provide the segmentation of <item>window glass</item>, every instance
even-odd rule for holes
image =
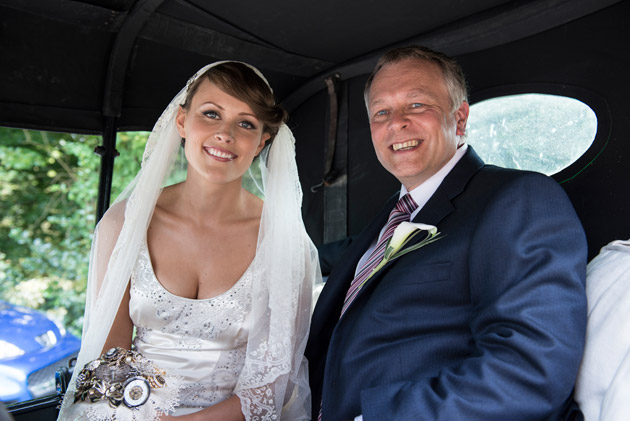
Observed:
[[[0,302],[0,402],[14,403],[55,393],[54,372],[76,354],[79,348],[83,317],[89,253],[94,226],[99,177],[100,157],[94,153],[94,148],[103,142],[100,136],[45,132],[0,127]],[[147,133],[122,133],[118,135],[117,148],[121,154],[116,160],[112,192],[114,198],[137,172]]]
[[[556,173],[572,164],[589,148],[594,140],[597,129],[597,117],[589,106],[575,98],[544,94],[521,94],[493,98],[471,105],[467,129],[467,141],[486,163],[512,168],[532,170],[550,175]]]

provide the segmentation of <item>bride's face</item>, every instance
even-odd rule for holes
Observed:
[[[180,109],[176,118],[176,123],[180,136],[185,138],[185,154],[188,161],[188,172],[194,171],[203,177],[215,183],[226,183],[239,180],[251,164],[254,158],[263,148],[270,135],[263,132],[263,122],[257,118],[249,105],[228,94],[208,80],[204,80],[199,86],[187,110]]]

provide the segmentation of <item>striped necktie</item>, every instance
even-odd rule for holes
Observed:
[[[345,298],[341,313],[343,315],[358,293],[365,281],[370,275],[374,269],[382,260],[388,243],[396,228],[401,222],[410,220],[411,213],[416,210],[418,206],[409,193],[407,193],[399,200],[394,208],[391,212],[385,229],[375,248],[370,255],[367,260],[359,270],[351,283]]]

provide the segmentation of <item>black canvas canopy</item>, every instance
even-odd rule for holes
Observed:
[[[343,79],[369,73],[380,53],[391,46],[414,43],[424,44],[451,55],[461,55],[516,41],[580,18],[618,2],[614,0],[540,0],[528,1],[482,0],[477,1],[449,0],[443,2],[396,0],[386,2],[322,0],[316,1],[144,0],[1,0],[0,120],[1,125],[76,132],[102,133],[107,116],[117,118],[116,127],[120,130],[150,129],[165,105],[195,70],[210,62],[223,59],[237,59],[256,65],[267,75],[278,97],[285,102],[290,111],[317,92],[326,88],[324,78],[337,73]]]

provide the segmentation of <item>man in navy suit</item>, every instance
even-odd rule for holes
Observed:
[[[585,270],[587,252],[585,235],[572,206],[559,184],[544,175],[486,165],[463,140],[469,110],[464,76],[457,62],[444,55],[419,46],[388,51],[380,60],[367,83],[365,94],[374,149],[381,164],[402,183],[401,192],[388,202],[383,211],[352,244],[330,275],[315,309],[307,348],[315,419],[321,406],[321,419],[327,420],[543,420],[560,419],[571,401],[572,390],[583,351],[586,319]],[[360,274],[374,257],[373,250],[379,248],[379,238],[389,230],[388,216],[400,197],[411,195],[413,206],[408,217],[412,222],[434,225],[440,233],[433,242],[390,261],[372,274]],[[423,239],[419,234],[405,248]]]

